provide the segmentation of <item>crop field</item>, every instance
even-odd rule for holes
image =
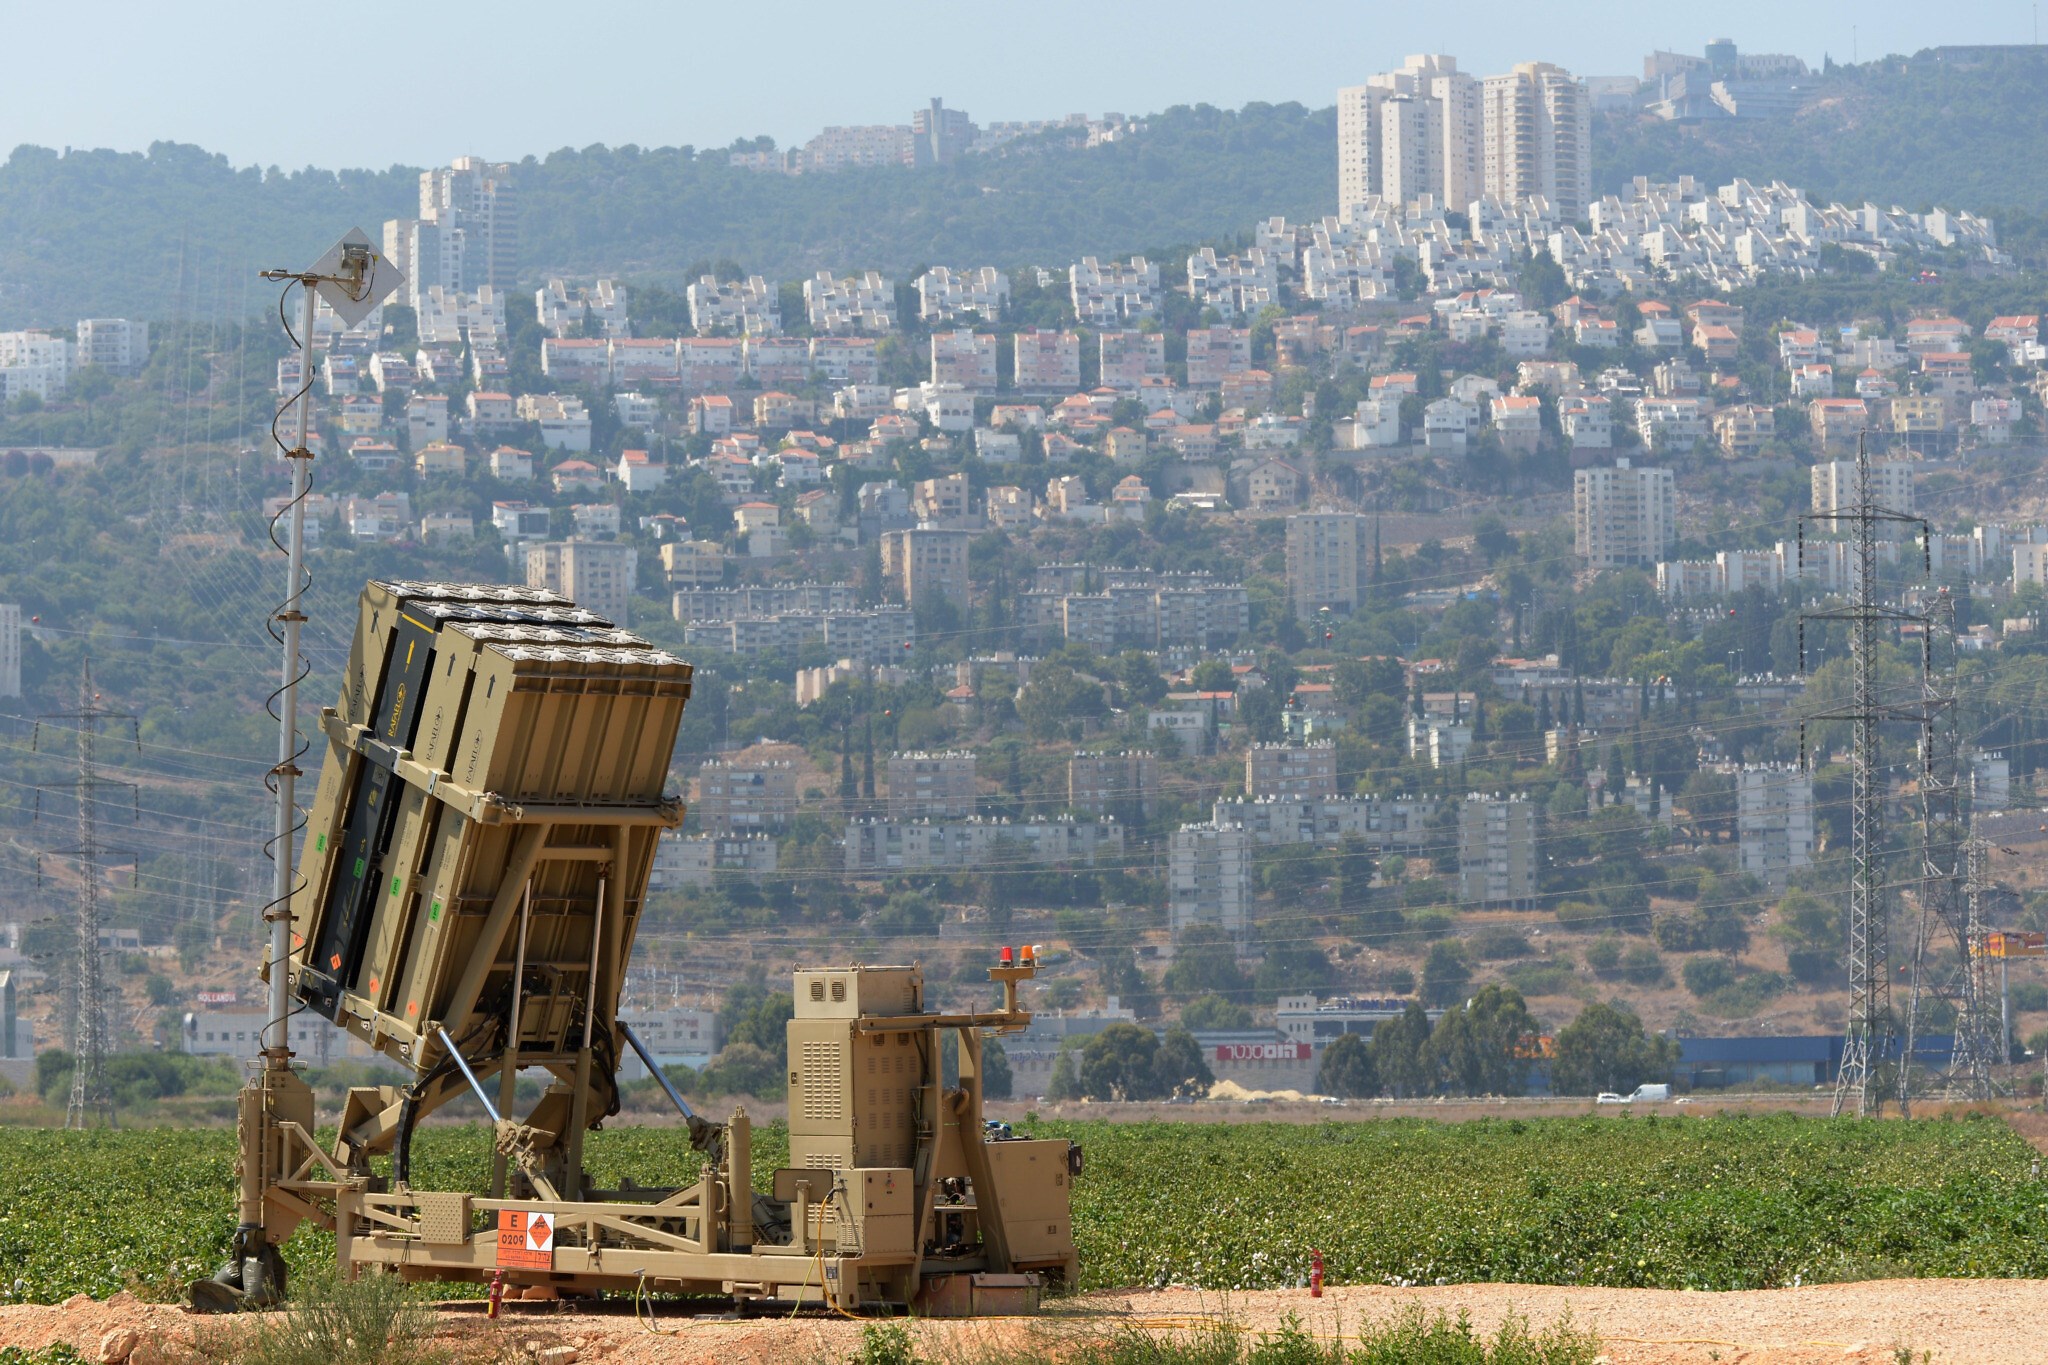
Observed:
[[[2048,1277],[2048,1184],[2031,1174],[2035,1151],[2001,1121],[1839,1122],[1791,1117],[1613,1117],[1444,1123],[1410,1120],[1319,1124],[1029,1123],[1033,1135],[1062,1135],[1084,1144],[1088,1168],[1074,1189],[1084,1288],[1185,1284],[1211,1289],[1272,1289],[1305,1281],[1311,1249],[1322,1250],[1332,1283],[1423,1284],[1493,1281],[1612,1287],[1746,1289],[1886,1276]],[[77,1292],[168,1298],[223,1256],[234,1223],[231,1130],[76,1132],[0,1129],[0,1301],[55,1302]],[[695,1177],[696,1158],[676,1128],[644,1128],[594,1134],[588,1153],[598,1181],[681,1182]],[[482,1127],[426,1127],[414,1143],[419,1188],[485,1188],[489,1148]],[[780,1125],[757,1129],[753,1168],[762,1180],[787,1157]],[[332,1255],[326,1235],[303,1229],[287,1250],[301,1267]]]

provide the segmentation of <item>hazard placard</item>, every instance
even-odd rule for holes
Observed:
[[[554,1239],[553,1218],[544,1212],[501,1208],[498,1216],[497,1261],[498,1267],[547,1271],[552,1269],[552,1254]]]

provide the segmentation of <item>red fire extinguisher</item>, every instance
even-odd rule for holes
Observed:
[[[1311,1249],[1311,1260],[1310,1292],[1312,1297],[1322,1297],[1324,1282],[1324,1262],[1322,1253],[1318,1250]]]
[[[488,1294],[487,1318],[495,1320],[499,1317],[506,1290],[504,1270],[500,1269],[493,1272]]]

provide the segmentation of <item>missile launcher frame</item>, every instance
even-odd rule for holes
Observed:
[[[928,1011],[917,966],[799,971],[788,1032],[790,1164],[755,1191],[745,1110],[718,1124],[693,1114],[616,1009],[658,839],[685,816],[664,782],[692,679],[689,665],[551,592],[487,585],[373,581],[364,591],[340,701],[319,716],[326,749],[291,904],[290,999],[354,1034],[407,1072],[406,1083],[351,1088],[331,1148],[316,1142],[313,1093],[287,1065],[266,1066],[241,1094],[240,1222],[231,1264],[192,1287],[195,1306],[223,1309],[274,1303],[284,1289],[279,1245],[305,1221],[333,1230],[342,1272],[377,1268],[413,1279],[503,1281],[581,1294],[634,1291],[729,1295],[738,1302],[913,1307],[932,1313],[1015,1312],[1077,1272],[1068,1200],[1081,1152],[1066,1141],[1017,1139],[982,1120],[982,1036],[1026,1027],[1016,985],[1035,971],[1028,953],[990,968],[1004,1000],[994,1011]],[[698,1180],[681,1188],[596,1188],[583,1164],[584,1136],[617,1111],[624,1049],[635,1049],[684,1117],[675,1134],[705,1155]],[[467,1090],[494,1121],[495,1157],[489,1192],[419,1190],[411,1179],[411,1148],[421,1119]],[[550,1082],[524,1117],[512,1114],[518,1072],[544,1070]],[[957,1038],[958,1085],[942,1079],[942,1035]]]

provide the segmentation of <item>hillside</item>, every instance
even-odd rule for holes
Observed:
[[[1236,234],[1269,213],[1300,219],[1334,211],[1335,111],[1252,104],[1238,111],[1181,107],[1153,117],[1141,138],[1090,150],[1040,144],[933,170],[879,169],[795,178],[741,171],[690,148],[568,148],[521,163],[522,265],[527,275],[604,271],[676,284],[691,262],[729,257],[777,278],[799,278],[824,266],[906,271],[922,263],[1052,263]],[[416,170],[277,173],[235,168],[198,148],[160,142],[145,155],[18,148],[0,170],[0,325],[67,324],[81,315],[232,317],[264,306],[246,285],[255,268],[310,259],[344,228],[416,211]]]
[[[529,158],[520,165],[522,270],[530,278],[601,271],[674,286],[691,264],[726,258],[785,281],[828,267],[907,272],[922,264],[1049,264],[1236,236],[1264,215],[1308,219],[1334,210],[1335,109],[1257,103],[1235,111],[1183,105],[1150,117],[1141,136],[1090,150],[1046,138],[940,169],[876,169],[800,177],[744,172],[694,148],[584,147]],[[369,227],[414,208],[415,169],[281,172],[239,168],[198,148],[159,142],[145,155],[18,148],[0,169],[0,325],[63,324],[92,313],[228,319],[263,307],[263,293],[249,288],[256,267],[306,260],[352,222]],[[2048,140],[2048,108],[2038,98],[2048,59],[2022,55],[1973,71],[1909,67],[1902,59],[1830,70],[1806,112],[1789,120],[1681,126],[1633,116],[1605,116],[1595,132],[1596,189],[1611,193],[1633,176],[1784,179],[1819,197],[1966,208],[1997,214],[2003,235],[2030,256],[2048,200],[2048,168],[2034,152]]]
[[[1724,121],[1688,126],[1632,116],[1608,116],[1595,129],[1595,192],[1615,193],[1637,174],[1665,180],[1687,172],[1716,185],[1738,176],[1761,182],[1776,179],[1801,187],[1814,198],[1914,207],[1937,204],[1980,211],[2048,211],[2048,167],[2036,153],[2048,137],[2048,108],[2038,96],[2048,73],[2048,56],[2019,53],[1972,70],[1909,65],[1902,59],[1831,69],[1805,110],[1789,120]]]

